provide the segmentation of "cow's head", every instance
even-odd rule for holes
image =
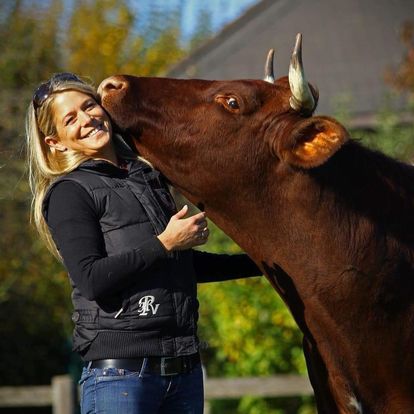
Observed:
[[[316,89],[309,85],[304,76],[301,54],[301,36],[298,35],[289,70],[289,76],[274,80],[273,71],[273,52],[269,53],[265,69],[265,80],[208,81],[204,80],[183,80],[163,78],[147,78],[122,75],[109,78],[103,81],[99,88],[103,105],[118,128],[131,138],[138,151],[164,173],[168,179],[193,201],[200,202],[213,191],[225,193],[231,189],[237,180],[242,184],[263,185],[263,180],[280,165],[296,168],[307,169],[323,164],[347,140],[347,133],[341,125],[331,118],[312,115],[316,107],[318,96]]]

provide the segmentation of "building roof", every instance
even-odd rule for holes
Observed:
[[[404,49],[399,37],[402,24],[409,19],[414,20],[414,0],[262,0],[240,17],[170,70],[167,76],[183,78],[218,79],[234,79],[263,78],[263,71],[267,50],[275,48],[275,79],[287,74],[291,54],[297,33],[303,33],[303,60],[307,78],[310,82],[318,87],[320,94],[318,113],[334,115],[343,108],[354,118],[364,119],[384,108],[391,89],[384,83],[384,73],[389,68],[395,68],[403,57]],[[404,110],[405,99],[399,98],[392,102],[397,109]]]

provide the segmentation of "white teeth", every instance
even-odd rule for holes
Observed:
[[[102,130],[102,127],[100,126],[96,128],[95,128],[86,135],[85,136],[84,138],[87,138],[95,134],[101,130]]]

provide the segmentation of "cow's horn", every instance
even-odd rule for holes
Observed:
[[[265,67],[265,74],[264,81],[274,84],[275,81],[274,76],[273,67],[274,53],[274,49],[270,49],[267,56]]]
[[[296,37],[295,47],[291,57],[289,72],[289,82],[292,95],[290,98],[290,105],[295,111],[307,113],[312,113],[315,108],[315,100],[305,77],[302,60],[302,36],[299,32]]]

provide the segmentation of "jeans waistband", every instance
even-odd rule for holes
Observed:
[[[132,371],[140,371],[145,361],[146,364],[146,370],[154,374],[158,374],[162,376],[176,375],[190,372],[200,361],[200,357],[199,352],[188,356],[168,357],[154,357],[127,359],[105,359],[92,361],[89,365],[90,368],[99,368],[103,369],[108,368],[126,369]]]

